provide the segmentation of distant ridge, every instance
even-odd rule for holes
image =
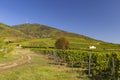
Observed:
[[[81,38],[86,39],[94,39],[80,34],[73,33],[61,30],[48,26],[40,24],[20,24],[18,25],[13,26],[14,29],[19,30],[25,34],[32,38],[39,38],[50,37],[54,37],[55,38],[64,36],[65,37]]]

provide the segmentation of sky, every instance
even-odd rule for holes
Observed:
[[[50,26],[67,31],[76,33],[88,36],[96,39],[114,43],[120,43],[120,4],[120,0],[0,0],[0,22],[12,26],[12,25],[21,24],[28,22],[31,23],[35,23],[42,24]]]

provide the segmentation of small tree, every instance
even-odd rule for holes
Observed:
[[[57,38],[55,45],[57,49],[68,49],[69,47],[69,43],[66,38],[62,37],[58,39]]]

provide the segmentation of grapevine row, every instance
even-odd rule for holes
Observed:
[[[68,65],[66,66],[73,67],[77,67],[87,69],[89,69],[89,66],[88,66],[90,63],[90,73],[92,76],[96,76],[98,75],[103,77],[106,76],[112,76],[114,75],[116,77],[120,77],[120,53],[118,52],[112,53],[114,52],[105,53],[95,52],[89,51],[73,50],[41,50],[42,53],[45,53],[51,55],[55,60],[60,61],[62,62],[60,63],[65,63]],[[114,64],[113,62],[114,60]]]

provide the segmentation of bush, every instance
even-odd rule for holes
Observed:
[[[57,49],[64,49],[64,50],[69,48],[69,43],[67,39],[63,37],[62,37],[58,39],[57,38],[55,45]]]

